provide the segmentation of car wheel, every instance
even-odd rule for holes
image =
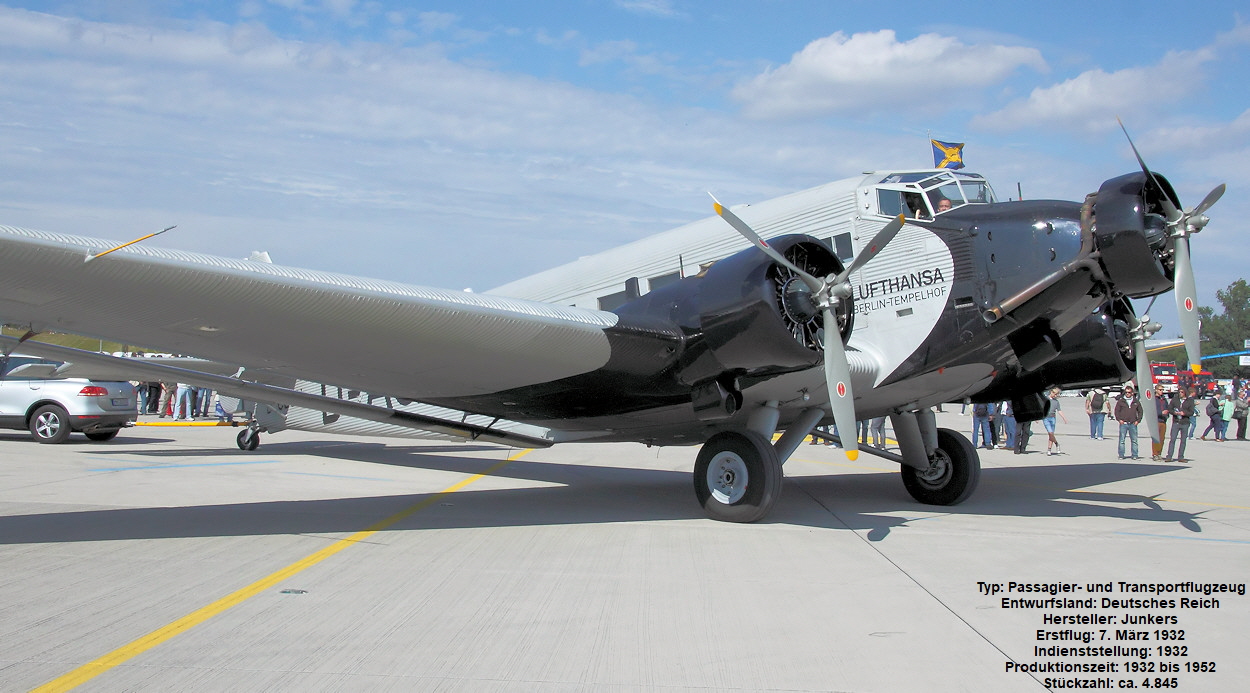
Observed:
[[[48,444],[58,444],[64,442],[71,433],[71,429],[67,412],[58,405],[50,404],[39,408],[30,419],[29,429],[37,442]]]

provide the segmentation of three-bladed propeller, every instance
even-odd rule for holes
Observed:
[[[1182,211],[1168,192],[1149,169],[1135,146],[1122,121],[1117,119],[1144,173],[1163,194],[1160,203],[1165,213],[1168,234],[1172,241],[1174,272],[1174,289],[1178,313],[1191,371],[1197,373],[1201,371],[1200,332],[1195,279],[1190,255],[1189,236],[1202,230],[1210,220],[1204,213],[1224,194],[1226,186],[1222,183],[1216,186],[1198,205],[1187,211]]]
[[[841,302],[852,296],[849,276],[870,261],[890,242],[903,226],[904,217],[900,215],[885,225],[869,243],[842,272],[820,279],[803,270],[770,246],[747,224],[720,203],[712,196],[716,212],[743,236],[777,263],[795,273],[811,291],[813,303],[822,310],[824,330],[824,369],[832,414],[844,450],[850,460],[855,460],[858,455],[855,412],[849,365],[837,321],[835,310]]]

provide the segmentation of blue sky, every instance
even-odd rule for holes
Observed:
[[[711,214],[705,190],[732,204],[757,201],[868,170],[931,165],[927,136],[966,143],[967,166],[990,177],[1001,195],[1078,200],[1136,164],[1114,119],[1122,116],[1150,166],[1169,177],[1188,207],[1220,181],[1230,186],[1193,248],[1202,304],[1214,305],[1214,291],[1245,275],[1245,182],[1250,172],[1250,28],[1234,3],[947,3],[787,1],[579,0],[558,3],[360,2],[352,0],[249,0],[237,3],[92,1],[0,4],[0,223],[126,240],[177,223],[180,228],[157,239],[161,245],[239,257],[264,248],[280,263],[452,288],[484,289]],[[1174,333],[1174,308],[1162,305],[1153,312]]]

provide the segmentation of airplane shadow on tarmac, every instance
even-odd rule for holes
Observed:
[[[764,524],[786,524],[836,530],[866,531],[869,540],[883,541],[893,532],[907,530],[909,518],[884,513],[915,512],[919,519],[935,514],[1053,518],[1104,517],[1146,523],[1177,524],[1192,532],[1201,532],[1200,514],[1166,509],[1147,496],[1076,489],[1179,470],[1178,466],[1111,462],[983,469],[979,490],[965,504],[949,507],[921,505],[909,497],[895,471],[787,477],[782,497]],[[491,472],[490,477],[553,484],[536,488],[475,490],[471,487],[439,498],[387,529],[409,530],[688,520],[709,522],[695,501],[690,471],[599,466],[519,459]],[[439,494],[419,493],[323,499],[141,508],[125,508],[0,516],[0,544],[356,532]],[[361,443],[299,442],[268,444],[258,452],[238,453],[237,459],[269,460],[291,455],[307,455],[466,474],[483,473],[500,462],[508,449],[494,446],[401,446]],[[223,449],[147,451],[96,446],[90,450],[94,459],[116,454],[138,469],[152,466],[133,462],[135,457],[165,459],[168,465],[185,464],[199,457],[236,458]],[[431,453],[445,452],[496,453],[455,456]]]

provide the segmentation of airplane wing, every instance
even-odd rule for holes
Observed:
[[[292,377],[419,400],[471,396],[548,382],[587,373],[607,364],[612,351],[604,331],[618,322],[616,314],[495,296],[436,289],[143,246],[131,246],[103,255],[115,242],[0,226],[0,322],[28,326],[34,331],[50,330],[103,338],[264,369]]]
[[[229,376],[181,367],[167,363],[186,359],[130,359],[33,341],[20,342],[16,337],[0,336],[0,347],[65,362],[59,367],[47,366],[52,372],[43,373],[43,377],[80,377],[159,380],[211,387],[224,395],[281,406],[292,405],[384,424],[438,434],[450,440],[469,440],[532,448],[550,447],[553,441],[525,432],[538,433],[536,428],[525,426],[523,431],[509,430],[517,425],[504,421],[504,427],[497,426],[498,420],[487,425],[432,415],[405,403],[396,403],[385,397],[386,407],[303,391],[297,388],[243,380]],[[195,366],[219,369],[223,364],[201,362]],[[262,374],[272,379],[272,374]]]

